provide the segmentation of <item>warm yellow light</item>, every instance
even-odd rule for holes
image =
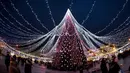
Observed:
[[[33,57],[32,59],[33,63],[35,60]]]
[[[130,41],[130,37],[128,40]]]
[[[14,52],[11,52],[11,56],[14,56]]]

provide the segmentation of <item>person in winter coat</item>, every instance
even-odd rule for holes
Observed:
[[[9,69],[9,73],[20,73],[20,70],[15,59],[12,57],[10,63]]]
[[[2,54],[3,56],[2,52],[2,49],[0,47],[0,59],[2,59]]]
[[[117,58],[115,57],[113,57],[112,61],[109,68],[109,72],[107,73],[119,73],[120,69],[120,67],[117,62]]]
[[[108,73],[108,70],[106,60],[103,58],[101,62],[100,68],[101,68],[102,73]]]
[[[5,57],[5,63],[7,71],[9,71],[10,59],[10,53],[8,51],[7,54]]]
[[[26,60],[25,65],[25,70],[24,68],[25,73],[32,73],[32,62],[30,60]]]
[[[129,70],[130,73],[130,65],[128,70]]]

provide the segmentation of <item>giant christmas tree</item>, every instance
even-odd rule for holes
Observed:
[[[80,38],[79,39],[79,34],[77,32],[73,21],[71,17],[72,16],[66,15],[65,21],[63,25],[62,25],[63,27],[61,35],[59,37],[56,49],[57,51],[55,55],[53,56],[53,60],[52,64],[53,68],[57,69],[58,70],[69,71],[74,70],[78,70],[82,68],[84,69],[86,67],[87,59],[86,61],[86,56],[84,54],[84,50],[83,50],[84,48]]]

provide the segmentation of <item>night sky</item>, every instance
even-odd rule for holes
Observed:
[[[122,7],[125,2],[125,0],[96,0],[96,5],[95,3],[94,9],[89,18],[83,25],[86,28],[93,33],[94,33],[102,29],[107,25],[110,23],[110,22],[122,8]],[[48,11],[47,5],[45,1],[46,0],[29,0],[30,5],[33,7],[34,11],[38,16],[38,17],[50,31],[54,27],[53,23],[49,14],[49,9]],[[73,0],[73,4],[71,9],[72,13],[78,22],[81,24],[83,20],[84,20],[91,8],[93,3],[94,3],[94,0]],[[48,0],[49,2],[50,7],[52,12],[52,14],[56,23],[56,25],[58,25],[64,16],[71,3],[71,0]],[[44,30],[38,22],[32,13],[30,9],[27,5],[25,0],[12,0],[12,1],[18,9],[20,12],[32,25],[45,32],[48,32]],[[119,17],[108,29],[98,35],[103,35],[109,32],[113,29],[115,28],[125,21],[125,20],[130,14],[130,3],[129,1],[125,8],[119,16]],[[6,7],[9,12],[10,10],[10,12],[15,18],[26,26],[28,27],[24,21],[18,15],[15,10],[11,7],[10,2],[9,0],[1,0]],[[1,5],[0,6],[0,12],[1,12],[8,18],[17,25],[17,24],[14,20],[10,18],[6,11],[3,9]],[[3,17],[0,14],[0,16],[2,19]],[[8,21],[7,23],[9,24]]]

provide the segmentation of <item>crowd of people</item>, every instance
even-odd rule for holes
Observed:
[[[119,73],[121,70],[121,66],[118,64],[118,60],[117,59],[114,55],[112,58],[112,60],[110,60],[103,58],[101,61],[100,67],[102,72],[103,73]],[[124,73],[125,72],[123,72],[123,73]],[[122,73],[122,72],[121,72],[121,73]]]
[[[100,65],[100,70],[101,68],[102,73],[126,73],[126,71],[123,71],[124,59],[125,58],[130,55],[130,51],[125,51],[124,53],[120,54],[117,55],[119,56],[112,56],[111,60],[110,58],[102,58]],[[127,71],[128,72],[130,73],[130,65]]]
[[[32,73],[31,70],[32,72],[31,68],[32,70],[32,60],[28,58],[28,59],[23,58],[19,57],[16,57],[16,55],[11,56],[9,52],[7,52],[7,55],[5,57],[5,62],[6,68],[8,72],[9,73],[21,73],[20,70],[19,66],[21,63],[21,66],[24,66],[24,73]]]
[[[126,54],[127,54],[129,53],[123,54],[125,53],[121,54],[120,54],[116,57],[117,56],[112,56],[111,60],[110,58],[103,58],[99,61],[95,62],[97,61],[93,62],[87,62],[88,64],[87,69],[89,69],[94,66],[98,64],[96,63],[100,64],[100,69],[102,73],[125,73],[125,70],[124,72],[122,68],[123,64],[123,63],[121,59],[124,59],[124,55],[126,58]],[[32,59],[30,58],[26,58],[18,57],[15,55],[11,56],[9,52],[7,52],[7,54],[5,56],[5,62],[6,68],[8,72],[9,73],[21,73],[20,70],[20,68],[18,67],[23,66],[24,68],[24,73],[32,73],[32,67],[33,63]],[[52,70],[51,66],[52,64],[48,62],[44,63],[43,61],[37,62],[39,61],[35,60],[34,63],[41,65],[42,64],[48,68],[51,68]],[[129,70],[130,73],[130,66],[128,70]],[[82,73],[84,72],[79,72]]]

